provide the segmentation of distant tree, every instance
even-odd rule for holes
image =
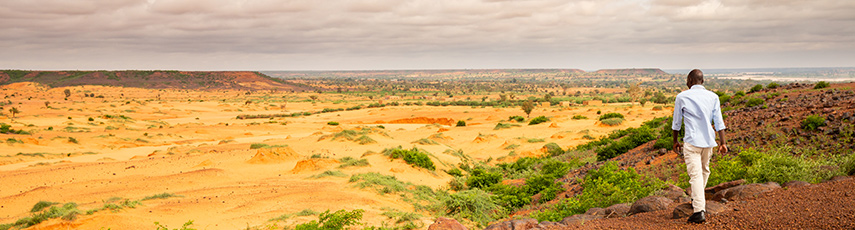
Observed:
[[[531,112],[533,111],[534,107],[534,103],[531,101],[525,101],[521,106],[522,110],[527,114],[527,117],[529,117]]]
[[[507,95],[505,94],[501,94],[499,95],[500,97],[500,101],[503,102],[507,100]]]
[[[627,89],[627,93],[629,94],[633,101],[638,101],[638,100],[641,96],[642,91],[637,82],[636,84],[634,84]]]
[[[71,95],[71,91],[68,89],[66,89],[62,92],[64,93],[66,98],[70,97]]]
[[[318,99],[318,96],[316,95],[310,95],[310,97],[309,95],[310,99],[314,101]]]
[[[544,99],[546,102],[550,102],[552,98],[552,95],[550,94],[546,94],[544,95]]]
[[[17,109],[18,108],[13,107],[9,109],[9,111],[12,115],[13,119],[14,118],[17,116],[15,115],[21,112]]]
[[[510,94],[509,92],[508,98],[509,96],[510,100],[514,100],[516,96],[512,91]]]
[[[46,108],[50,108],[49,104],[51,103],[49,101],[45,101],[44,103]]]

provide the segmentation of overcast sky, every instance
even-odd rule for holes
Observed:
[[[785,67],[855,67],[855,0],[609,0],[587,1],[561,0],[420,0],[406,1],[384,0],[0,0],[0,69],[167,69],[190,70],[328,70],[506,68],[578,68],[583,69],[656,67],[666,69]]]

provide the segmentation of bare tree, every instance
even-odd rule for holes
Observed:
[[[17,116],[15,115],[21,112],[17,109],[18,108],[13,107],[9,109],[9,111],[12,115],[13,119],[14,118]]]
[[[71,95],[71,91],[68,89],[66,89],[62,92],[64,93],[66,98],[70,97]]]

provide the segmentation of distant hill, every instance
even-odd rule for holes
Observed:
[[[657,68],[644,68],[642,69],[603,69],[595,71],[595,73],[605,74],[622,75],[669,75],[664,71]]]
[[[0,85],[22,82],[34,82],[53,87],[75,86],[82,85],[96,85],[164,89],[221,89],[292,90],[294,91],[311,89],[308,87],[295,85],[276,78],[273,78],[258,72],[244,71],[142,71],[135,70],[121,71],[37,71],[15,70],[0,70]]]

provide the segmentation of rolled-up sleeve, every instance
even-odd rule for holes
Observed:
[[[672,130],[676,130],[679,131],[682,127],[682,117],[683,119],[682,113],[682,109],[683,105],[682,101],[680,97],[677,97],[675,100],[674,110],[672,118]]]
[[[713,114],[713,122],[716,131],[720,131],[726,129],[726,127],[724,123],[722,114],[720,106],[720,102],[716,99]]]

